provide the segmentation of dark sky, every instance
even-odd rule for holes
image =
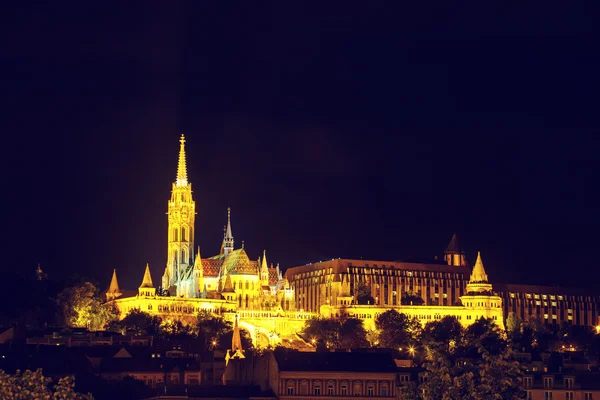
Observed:
[[[39,261],[50,276],[88,275],[107,285],[112,269],[116,267],[123,286],[138,287],[147,261],[158,284],[166,258],[166,207],[175,175],[180,132],[188,137],[188,169],[197,204],[196,235],[205,257],[218,252],[227,207],[231,205],[236,246],[244,240],[251,259],[267,248],[269,261],[281,263],[282,268],[334,257],[390,260],[441,255],[453,232],[457,232],[472,263],[479,249],[492,282],[555,284],[599,287],[598,271],[599,181],[599,120],[600,66],[598,10],[576,1],[555,9],[551,4],[444,2],[329,2],[203,2],[146,1],[19,5],[0,13],[1,114],[5,248],[0,269],[31,273]]]

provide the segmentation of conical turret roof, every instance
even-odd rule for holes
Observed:
[[[140,286],[140,288],[152,288],[154,287],[153,284],[149,268],[149,266],[147,263],[146,267],[142,283]]]
[[[459,241],[457,236],[456,233],[454,233],[450,242],[446,250],[445,249],[445,253],[463,253],[462,249],[461,249]]]
[[[120,291],[119,287],[116,273],[116,269],[114,269],[113,272],[112,278],[109,286],[108,293],[120,293]]]
[[[478,254],[476,262],[471,274],[470,281],[471,283],[480,282],[488,282],[488,277],[485,271],[481,257],[480,252],[478,252]]]

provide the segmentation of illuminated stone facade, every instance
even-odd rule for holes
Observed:
[[[424,323],[453,314],[466,326],[480,317],[493,318],[500,326],[504,326],[503,299],[494,293],[480,256],[471,270],[455,235],[451,240],[442,259],[427,263],[340,259],[289,268],[284,277],[278,266],[268,265],[266,251],[254,261],[250,259],[244,247],[235,248],[232,226],[231,210],[227,209],[227,219],[219,254],[203,258],[195,244],[195,221],[196,207],[186,169],[185,138],[181,135],[177,173],[167,206],[168,229],[167,236],[167,261],[160,286],[155,286],[148,265],[145,269],[137,293],[119,288],[116,270],[106,293],[106,300],[117,306],[122,317],[131,310],[140,310],[167,318],[193,321],[198,310],[206,310],[223,315],[233,322],[236,314],[241,328],[248,329],[253,339],[266,338],[265,343],[272,344],[282,340],[294,340],[294,334],[301,330],[305,320],[318,315],[326,316],[337,315],[343,312],[364,319],[368,328],[372,328],[377,314],[389,309],[416,316]],[[359,287],[369,300],[364,304],[359,301]]]
[[[390,297],[386,292],[391,287],[397,291],[401,291],[406,288],[406,292],[411,292],[419,296],[420,291],[414,291],[412,286],[403,278],[413,279],[412,272],[418,272],[391,268],[386,270],[380,270],[358,277],[358,282],[362,279],[371,290],[371,294],[375,300],[375,304],[360,305],[356,303],[351,286],[346,283],[350,278],[341,277],[338,285],[331,283],[332,289],[324,291],[330,295],[320,306],[320,314],[327,317],[344,314],[362,319],[367,329],[375,329],[375,320],[378,315],[390,309],[395,309],[399,312],[418,318],[422,324],[440,319],[446,316],[455,316],[465,327],[482,317],[494,320],[500,327],[504,328],[502,299],[493,293],[492,286],[488,281],[480,254],[478,254],[477,260],[463,294],[460,292],[450,291],[457,296],[459,302],[454,305],[448,306],[432,304],[435,300],[431,300],[429,304],[425,303],[421,305],[403,304],[398,295]],[[394,274],[399,271],[405,272],[405,274]],[[437,280],[435,278],[420,278],[427,279]],[[448,290],[449,285],[444,285]],[[297,291],[302,294],[302,289]]]
[[[184,320],[195,315],[199,310],[209,310],[216,313],[231,313],[246,310],[258,310],[282,314],[295,309],[293,292],[280,272],[279,265],[275,267],[267,265],[266,251],[256,260],[250,260],[244,248],[235,249],[231,223],[231,210],[227,209],[227,222],[221,247],[219,254],[206,258],[201,258],[199,246],[195,252],[194,242],[195,232],[195,202],[192,195],[192,188],[187,176],[185,141],[183,134],[180,141],[178,167],[176,179],[172,186],[171,197],[167,206],[168,227],[167,240],[167,262],[161,281],[162,285],[157,288],[154,284],[147,265],[137,294],[119,289],[116,271],[114,271],[110,286],[106,293],[107,301],[114,302],[123,317],[128,312],[135,309]]]
[[[559,325],[564,323],[583,326],[600,326],[600,297],[582,289],[546,286],[502,284],[496,286],[497,293],[503,298],[504,313],[505,317],[510,312],[514,312],[519,318],[524,319],[535,317],[548,324],[555,324]]]

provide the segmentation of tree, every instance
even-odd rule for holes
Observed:
[[[408,291],[404,292],[401,298],[401,304],[404,305],[424,305],[424,301],[418,294]]]
[[[316,317],[306,321],[303,331],[303,336],[311,342],[313,343],[318,342],[328,345],[332,345],[337,348],[338,343],[339,321],[334,318],[320,318]]]
[[[92,400],[91,394],[83,394],[74,392],[74,377],[68,377],[60,378],[56,384],[51,385],[53,379],[43,376],[41,368],[33,372],[28,369],[22,373],[18,369],[14,375],[7,374],[2,370],[0,370],[0,398],[4,400],[38,399],[43,400]]]
[[[160,334],[161,339],[172,340],[187,339],[191,339],[196,337],[195,327],[185,324],[179,320],[175,320],[164,323],[161,327]]]
[[[233,328],[231,323],[225,320],[220,316],[215,315],[205,310],[198,312],[196,326],[197,324],[198,339],[203,342],[207,350],[213,346],[213,343],[227,343],[226,338],[223,337],[231,332]]]
[[[98,289],[90,281],[84,281],[67,287],[60,293],[58,297],[65,325],[71,327],[75,327],[86,328],[93,331],[102,329],[107,323],[118,318],[118,312],[113,304],[104,304],[100,298]]]
[[[314,318],[306,321],[303,334],[309,341],[322,344],[329,348],[359,348],[366,347],[370,344],[367,339],[367,332],[364,327],[362,320],[355,318],[350,318],[343,314],[339,317],[325,318]]]
[[[453,352],[460,343],[463,332],[462,326],[456,317],[452,316],[446,316],[439,320],[431,321],[426,324],[423,330],[422,337],[423,344],[428,352],[432,351],[443,352],[449,354]]]
[[[398,313],[396,310],[392,309],[384,312],[377,317],[374,324],[379,332],[379,346],[390,348],[399,348],[413,345],[419,341],[422,329],[418,319],[404,314]]]
[[[520,338],[521,334],[521,328],[522,320],[516,314],[516,313],[511,311],[508,314],[506,322],[506,332],[508,337],[511,341],[516,342]]]
[[[357,303],[360,305],[373,305],[375,302],[374,298],[371,295],[371,290],[369,286],[365,283],[364,282],[360,282],[357,286],[356,291],[356,295]]]
[[[367,333],[364,327],[362,319],[352,318],[346,318],[341,321],[338,332],[339,338],[339,347],[344,348],[361,348],[366,347],[370,344],[367,339]]]
[[[162,319],[158,316],[153,316],[145,312],[135,309],[129,311],[123,320],[114,320],[109,322],[106,327],[107,330],[117,331],[124,333],[127,331],[133,331],[137,335],[146,335],[159,336],[161,332],[161,327]]]
[[[490,399],[511,400],[523,398],[524,393],[521,389],[523,370],[515,359],[511,348],[507,343],[501,330],[494,324],[492,320],[481,318],[464,330],[458,339],[460,345],[453,351],[446,351],[444,346],[432,346],[428,352],[428,360],[425,364],[424,382],[421,386],[424,400]],[[439,325],[425,330],[440,330]]]

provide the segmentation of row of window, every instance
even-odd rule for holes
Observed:
[[[570,295],[554,295],[522,293],[509,293],[510,298],[514,299],[519,298],[536,299],[548,300],[546,299],[562,301],[564,300],[569,301],[582,301],[586,302],[593,301],[598,301],[599,299],[592,296]]]
[[[559,397],[555,397],[553,396],[553,392],[549,391],[545,391],[544,394],[544,399],[548,400],[555,399],[559,399]],[[575,398],[574,392],[565,392],[565,400],[574,400]],[[590,392],[586,392],[588,393],[584,393],[584,395],[583,400],[593,400],[593,394]],[[526,399],[528,400],[532,400],[533,398],[533,394],[530,390],[529,392],[528,390]]]
[[[381,383],[379,386],[379,394],[377,391],[375,382],[368,382],[363,393],[363,383],[359,381],[353,382],[352,384],[345,382],[340,383],[338,392],[336,389],[336,383],[332,381],[324,385],[319,381],[314,382],[311,389],[308,380],[300,381],[297,386],[295,380],[288,380],[285,393],[290,396],[293,395],[312,395],[319,396],[325,394],[329,396],[367,396],[372,397],[377,396],[386,397],[390,395],[387,382]]]

